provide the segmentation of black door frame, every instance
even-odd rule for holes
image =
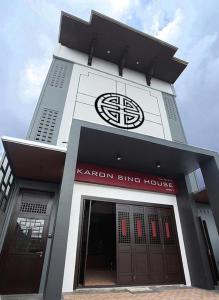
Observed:
[[[82,239],[83,221],[83,210],[84,204],[86,200],[105,202],[108,202],[117,204],[136,205],[143,206],[146,204],[150,205],[154,207],[162,207],[171,208],[173,213],[173,217],[175,226],[176,227],[178,244],[177,245],[182,266],[182,270],[185,284],[186,284],[184,270],[183,262],[179,242],[178,234],[174,209],[173,205],[160,204],[135,201],[116,199],[99,197],[91,196],[83,196],[85,195],[81,196],[80,209],[79,219],[78,234],[76,251],[75,270],[73,282],[73,290],[76,290],[78,287],[78,283],[80,268],[80,251]],[[103,287],[112,287],[112,285],[110,286],[100,286]],[[113,286],[122,286],[117,284],[116,284]],[[97,287],[101,287],[99,286],[92,286],[93,288]],[[84,285],[83,287],[79,287],[81,288],[85,288]]]
[[[60,189],[59,184],[47,182],[43,182],[18,178],[15,178],[15,185],[14,190],[11,194],[11,198],[10,201],[11,203],[7,213],[6,219],[4,225],[3,232],[1,238],[1,243],[0,254],[3,249],[6,239],[10,224],[12,220],[14,212],[16,208],[16,201],[18,198],[20,190],[24,189],[29,190],[37,191],[48,192],[54,193],[53,202],[52,208],[49,220],[49,229],[48,236],[52,236],[54,230],[56,214],[59,197],[59,191]],[[38,294],[43,294],[45,286],[47,273],[47,269],[49,264],[49,257],[51,249],[52,243],[52,238],[50,239],[48,238],[47,240],[43,265],[41,276],[39,289]]]
[[[79,260],[78,265],[79,263],[79,267],[78,280],[77,284],[80,284],[81,279],[83,283],[84,284],[86,277],[87,258],[88,254],[89,239],[90,231],[91,210],[92,208],[92,200],[84,200],[83,203],[83,209],[82,216],[83,216],[81,232],[82,232],[80,242],[81,248],[83,243],[83,237],[85,240],[84,261],[81,260],[83,260],[82,255],[82,253],[80,253]],[[86,201],[88,201],[88,207],[87,224],[86,224],[85,224],[85,220],[86,216],[85,217],[86,209]],[[81,274],[81,268],[83,268],[83,274]],[[86,236],[84,236],[85,230],[86,232]],[[83,276],[83,278],[80,277]],[[85,226],[85,225],[86,225],[86,229]]]
[[[206,220],[199,216],[198,218],[201,229],[203,236],[207,254],[209,262],[210,269],[211,271],[214,284],[216,286],[219,279],[219,273],[218,273],[216,261],[209,234],[208,226]]]

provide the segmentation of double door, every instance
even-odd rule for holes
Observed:
[[[130,205],[116,204],[117,240],[117,284],[175,284],[184,282],[181,259],[173,211],[171,207],[138,206]]]

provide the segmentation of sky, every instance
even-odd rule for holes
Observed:
[[[175,87],[177,95],[177,103],[189,144],[213,150],[219,151],[219,16],[219,0],[179,0],[62,0],[58,1],[30,0],[15,0],[11,1],[0,1],[0,89],[1,93],[0,104],[0,136],[5,135],[14,137],[25,138],[41,89],[51,62],[53,52],[58,40],[58,34],[61,9],[62,10],[88,21],[92,9],[109,16],[178,47],[176,57],[188,61],[189,65],[176,82]],[[0,145],[0,157],[3,152],[2,144]]]

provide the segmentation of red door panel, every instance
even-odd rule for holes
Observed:
[[[178,241],[173,211],[170,207],[147,206],[127,205],[117,204],[117,284],[145,284],[170,284],[183,283],[184,281],[181,259],[179,251]]]

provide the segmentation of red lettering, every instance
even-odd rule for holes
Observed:
[[[75,180],[83,182],[90,182],[92,183],[108,185],[142,190],[146,190],[164,193],[177,194],[178,190],[177,186],[175,181],[171,179],[163,177],[144,174],[136,172],[126,171],[128,170],[122,170],[110,168],[83,163],[78,163],[76,172],[75,176]]]

